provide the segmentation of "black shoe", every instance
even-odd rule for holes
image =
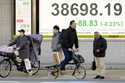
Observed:
[[[52,71],[51,74],[53,76],[57,76],[54,74],[56,73]]]
[[[105,79],[105,77],[104,76],[100,76],[99,80],[100,79]]]
[[[60,68],[61,71],[65,71],[65,68]]]
[[[17,68],[18,71],[23,72],[23,67],[19,66]]]
[[[102,76],[98,75],[95,77],[94,78],[94,79],[98,79]]]

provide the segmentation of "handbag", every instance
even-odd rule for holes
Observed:
[[[93,71],[96,70],[96,64],[95,57],[92,62],[92,64],[91,68]]]

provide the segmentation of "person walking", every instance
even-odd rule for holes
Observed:
[[[59,26],[55,25],[53,28],[53,34],[52,38],[51,47],[53,54],[53,60],[55,65],[59,65],[61,61],[62,53],[61,43],[59,41],[60,37],[59,39],[60,35],[60,30]]]
[[[93,47],[93,51],[96,63],[96,70],[97,76],[93,78],[96,79],[104,79],[105,77],[105,70],[106,72],[105,67],[105,59],[106,55],[107,43],[106,39],[103,38],[99,32],[94,32],[94,36]]]

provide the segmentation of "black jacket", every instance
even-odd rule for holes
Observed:
[[[72,48],[73,48],[74,43],[75,44],[75,48],[79,48],[78,42],[78,38],[77,35],[76,30],[70,27],[66,30],[66,35],[65,33],[64,38],[62,44],[62,48],[67,48],[65,49]]]
[[[107,42],[103,37],[102,39],[101,35],[99,39],[94,39],[93,46],[93,52],[95,57],[105,57],[105,55],[107,47]],[[101,52],[97,52],[97,49],[101,50],[99,51]]]

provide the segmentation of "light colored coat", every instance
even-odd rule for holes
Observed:
[[[51,47],[53,52],[57,52],[61,50],[61,45],[59,41],[60,33],[56,33],[58,34],[54,34],[52,38],[52,40]]]

